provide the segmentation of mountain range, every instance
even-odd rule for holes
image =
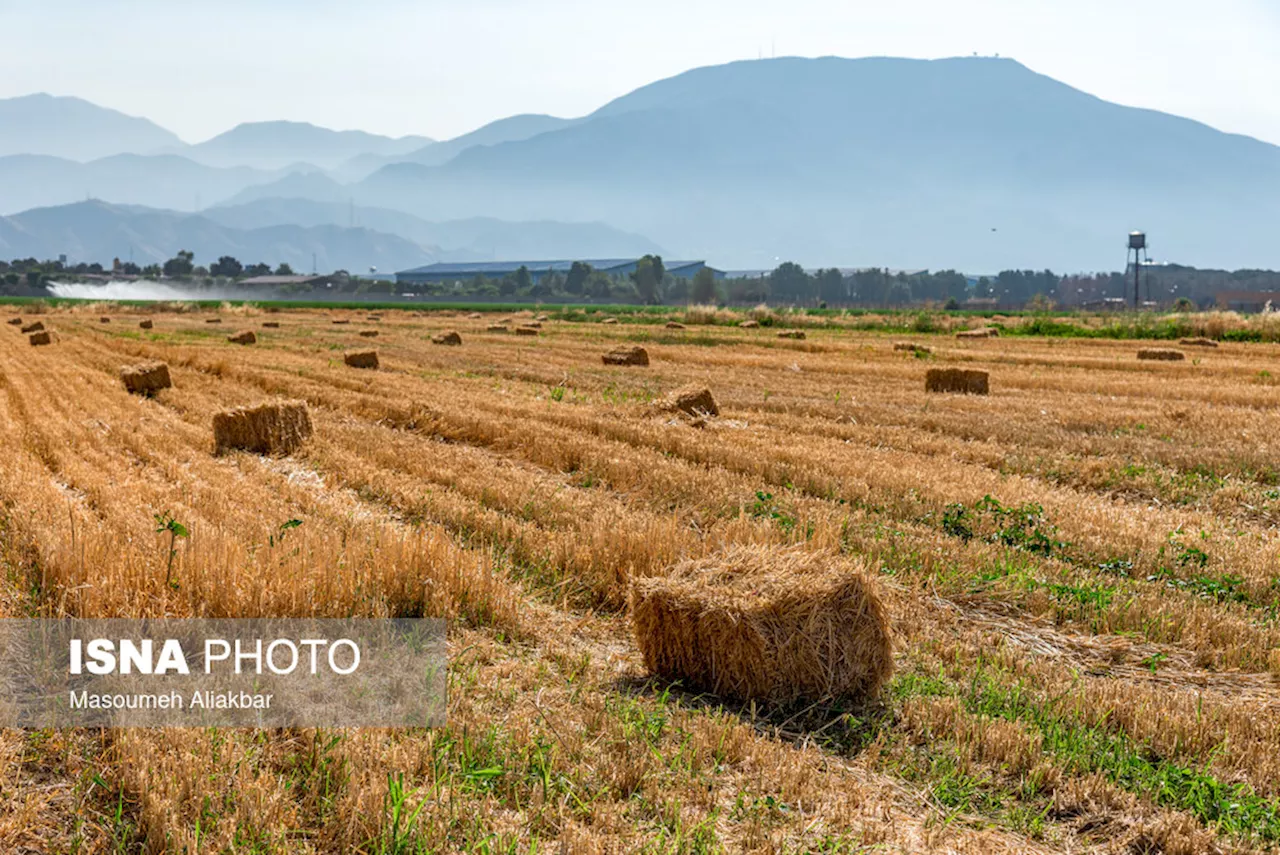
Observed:
[[[67,106],[56,99],[46,122],[30,112],[48,100],[15,99],[28,113],[22,135],[6,127],[14,101],[0,103],[0,151],[44,158],[0,158],[0,213],[98,195],[111,202],[183,209],[201,207],[210,223],[238,216],[282,226],[347,228],[366,221],[421,246],[472,251],[486,242],[474,232],[431,231],[440,221],[521,224],[533,251],[549,239],[531,223],[595,223],[609,235],[725,267],[773,267],[780,259],[818,265],[954,268],[983,273],[1011,267],[1073,271],[1118,268],[1129,229],[1145,229],[1160,260],[1230,268],[1280,266],[1280,253],[1269,233],[1280,212],[1280,147],[1167,114],[1109,103],[1005,59],[828,58],[747,61],[696,69],[637,89],[576,120],[531,114],[509,117],[447,142],[334,132],[289,122],[242,126],[198,146],[176,145],[154,124],[105,111],[100,134],[84,129],[84,102],[74,103],[78,134],[96,137],[98,156],[129,143],[132,158],[91,157],[56,131]],[[442,234],[467,246],[446,246]]]

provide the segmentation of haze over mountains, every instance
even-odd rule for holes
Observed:
[[[0,102],[0,153],[22,145],[64,160],[0,158],[0,214],[94,196],[116,203],[193,210],[198,195],[207,221],[225,224],[239,217],[257,227],[348,228],[354,222],[416,244],[431,256],[547,248],[525,256],[629,255],[644,245],[725,268],[774,266],[780,259],[822,265],[954,268],[980,273],[1015,267],[1071,271],[1119,268],[1127,230],[1146,229],[1158,259],[1229,268],[1280,266],[1280,250],[1270,234],[1280,212],[1280,148],[1174,116],[1105,102],[1007,60],[980,58],[939,60],[788,58],[701,68],[643,87],[577,120],[534,115],[510,117],[446,143],[331,132],[294,122],[241,126],[199,146],[165,145],[160,128],[104,110],[100,133],[85,127],[84,101],[75,103],[78,136],[96,136],[97,155],[133,139],[139,156],[71,163],[73,144],[59,139],[60,98],[45,124],[31,110],[45,101],[19,98],[29,128],[16,135],[4,120],[15,102]],[[479,238],[474,222],[488,223],[503,239]],[[600,245],[628,251],[585,252]],[[441,223],[473,221],[452,231]]]

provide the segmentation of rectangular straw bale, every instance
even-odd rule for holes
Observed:
[[[959,331],[954,335],[958,339],[983,339],[992,337],[998,335],[994,330],[987,328],[982,329],[966,330]]]
[[[152,329],[154,325],[153,321],[149,319],[145,319],[139,322],[139,327],[142,329]]]
[[[1218,341],[1205,337],[1195,337],[1193,338],[1186,338],[1180,339],[1179,344],[1185,346],[1190,346],[1210,348],[1215,348],[1219,347]]]
[[[959,393],[985,395],[989,393],[989,373],[983,370],[951,368],[947,369],[930,369],[926,374],[926,392]]]
[[[788,339],[803,340],[806,338],[806,332],[799,330],[789,330],[777,333],[778,338]]]
[[[462,339],[459,333],[454,330],[449,330],[438,334],[431,337],[432,344],[451,346],[458,346],[462,344]]]
[[[361,337],[372,338],[379,336],[379,330],[367,329],[359,331],[358,335]]]
[[[29,345],[34,346],[50,345],[53,341],[53,337],[50,331],[44,330],[29,335]]]
[[[377,369],[379,365],[378,351],[374,350],[365,350],[361,351],[348,351],[344,353],[344,361],[347,366],[365,369]]]
[[[539,336],[539,330],[525,326],[520,326],[515,329],[515,334],[522,336]]]
[[[236,449],[262,454],[290,454],[314,433],[306,403],[299,401],[278,401],[265,403],[254,407],[242,407],[216,413],[212,419],[216,454]]]
[[[650,364],[649,356],[645,348],[637,346],[624,347],[626,346],[613,349],[602,355],[604,365],[645,366]]]
[[[13,317],[8,320],[7,324],[11,325],[20,326],[23,322],[21,317]]]
[[[687,386],[675,391],[662,400],[659,404],[659,409],[668,412],[680,412],[693,417],[716,416],[720,415],[720,410],[711,391],[705,387]]]
[[[44,324],[40,321],[35,321],[20,328],[21,333],[26,334],[41,332],[45,330]]]
[[[664,678],[682,680],[689,688],[743,701],[756,699],[785,705],[831,699],[863,699],[874,696],[891,675],[893,664],[889,619],[865,567],[834,555],[769,545],[733,546],[711,557],[681,561],[662,576],[635,579],[630,586],[630,605],[634,632],[647,670]]]
[[[133,394],[139,394],[150,396],[159,390],[168,388],[172,386],[169,368],[166,363],[154,361],[126,367],[121,370],[121,377],[127,391]]]
[[[253,344],[257,341],[255,332],[249,330],[243,330],[227,337],[227,342],[244,345]]]
[[[932,352],[931,348],[916,343],[908,342],[895,342],[893,345],[893,351],[901,351],[928,354]]]
[[[1180,361],[1185,359],[1185,354],[1180,351],[1163,348],[1143,348],[1138,351],[1138,360],[1145,360],[1172,361]]]
[[[275,321],[267,321],[262,324],[263,328],[271,328],[273,329],[280,328],[280,323]]]
[[[486,327],[486,332],[500,332],[504,333],[510,331],[507,326],[499,324],[491,324]]]
[[[210,318],[205,320],[205,324],[221,324],[223,319],[219,318]]]

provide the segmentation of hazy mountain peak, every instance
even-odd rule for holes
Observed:
[[[177,136],[148,120],[96,105],[80,98],[40,93],[0,100],[0,156],[19,154],[41,154],[81,161],[127,152],[150,152],[183,144]]]

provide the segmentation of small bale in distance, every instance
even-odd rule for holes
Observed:
[[[685,324],[679,322],[673,321],[668,321],[665,325],[666,329],[681,330],[686,329]]]
[[[45,330],[45,327],[41,321],[35,321],[35,322],[25,325],[20,328],[20,332],[23,334],[37,333]]]
[[[260,454],[290,454],[314,433],[306,403],[299,401],[278,401],[251,407],[242,407],[216,413],[213,418],[213,428],[215,443],[215,454],[222,454],[230,450],[242,450]]]
[[[998,334],[991,329],[986,328],[980,329],[958,331],[954,336],[958,339],[986,339]]]
[[[433,344],[449,346],[458,346],[462,344],[462,339],[459,333],[454,330],[449,330],[436,335],[432,336],[431,340]]]
[[[784,705],[839,699],[865,700],[874,696],[892,674],[893,664],[889,619],[874,584],[863,566],[826,554],[758,545],[732,547],[708,558],[683,560],[663,575],[635,579],[629,592],[633,629],[647,670],[668,679],[681,679],[694,688],[741,701],[758,700]]]
[[[545,314],[538,314],[534,320],[538,322],[545,322],[549,320],[549,316]]]
[[[107,324],[111,323],[111,318],[106,316],[101,316],[98,321],[102,324]]]
[[[675,391],[665,398],[660,407],[669,412],[680,412],[693,417],[719,416],[720,410],[710,390],[704,387],[688,386]]]
[[[1195,337],[1193,338],[1186,338],[1180,339],[1179,344],[1185,346],[1189,346],[1211,348],[1215,348],[1219,347],[1218,341],[1205,337]]]
[[[467,317],[473,320],[477,320],[482,318],[482,314],[478,312],[470,312]]]
[[[524,328],[535,329],[541,329],[543,324],[539,321],[535,320],[522,323],[520,326]]]
[[[515,334],[522,336],[537,336],[540,334],[538,329],[525,326],[515,328]]]
[[[604,318],[601,322],[603,324],[613,325],[614,324],[618,324],[618,319],[613,317]]]
[[[348,366],[363,369],[379,369],[379,360],[377,350],[364,350],[362,351],[348,351],[344,353],[344,363]]]
[[[377,330],[368,329],[359,331],[359,336],[369,338],[379,337],[379,331]]]
[[[280,328],[280,322],[271,321],[266,321],[261,325],[265,328],[273,328],[271,329]]]
[[[919,354],[928,354],[932,353],[932,349],[926,346],[911,342],[895,342],[893,345],[893,351],[900,351],[911,352]]]
[[[491,324],[486,327],[486,332],[497,332],[504,333],[509,332],[509,328],[507,326],[499,324]]]
[[[210,318],[205,320],[205,324],[221,324],[223,319],[219,318]]]
[[[20,326],[23,322],[21,317],[13,317],[8,320],[7,324],[11,325]]]
[[[1138,351],[1138,360],[1145,360],[1170,361],[1180,361],[1185,359],[1185,354],[1177,350],[1161,348],[1143,348]]]
[[[740,328],[749,329],[758,328],[760,325],[758,321],[752,319],[748,319],[741,322],[739,325]]]
[[[149,319],[145,319],[139,322],[139,327],[142,329],[152,329],[154,325],[153,321]]]
[[[252,330],[244,330],[236,333],[227,337],[227,342],[243,345],[255,344],[257,340],[256,335]]]
[[[972,369],[963,369],[950,368],[946,369],[930,369],[926,374],[926,382],[925,387],[927,392],[987,395],[989,391],[989,375],[987,371]]]
[[[635,366],[647,366],[651,363],[646,348],[636,346],[614,348],[602,355],[604,365]]]
[[[169,368],[164,362],[153,361],[125,367],[121,371],[121,377],[126,390],[132,394],[139,394],[150,397],[156,392],[163,389],[172,387]]]
[[[806,337],[806,332],[799,330],[792,330],[788,331],[778,332],[777,337],[783,339],[787,339],[804,340]]]
[[[330,322],[335,325],[345,325],[350,324],[350,319],[334,319]]]
[[[53,337],[51,331],[43,330],[29,335],[29,345],[34,346],[50,345],[53,341]]]

